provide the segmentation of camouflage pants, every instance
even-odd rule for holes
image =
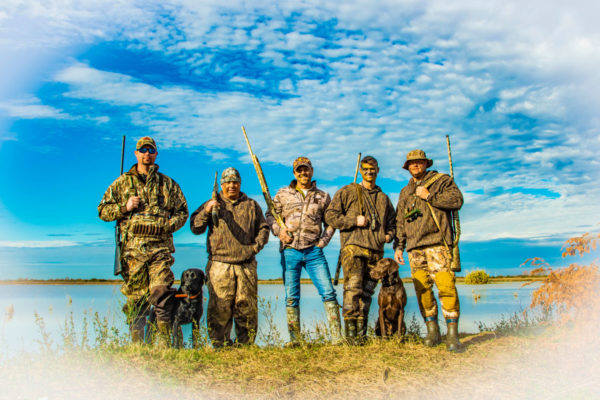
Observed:
[[[378,282],[370,277],[370,270],[383,256],[383,252],[371,250],[354,245],[346,245],[341,252],[341,260],[343,269],[344,281],[343,306],[343,319],[355,319],[362,318],[367,321],[373,294]]]
[[[128,318],[128,323],[131,324],[134,320],[147,315],[150,304],[154,306],[158,320],[170,322],[175,291],[171,287],[174,281],[174,276],[171,270],[174,259],[168,246],[163,243],[147,243],[140,246],[127,246],[123,253],[123,275],[124,282],[120,291],[128,298],[123,310]]]
[[[434,281],[437,287],[443,314],[446,319],[454,319],[459,317],[460,311],[459,299],[455,284],[455,275],[450,269],[451,256],[449,251],[443,246],[432,246],[432,247],[410,250],[408,254],[414,286],[419,307],[423,318],[430,317],[437,317],[437,303],[432,290]]]
[[[209,293],[209,297],[207,309],[207,323],[209,336],[214,347],[220,347],[231,342],[230,335],[232,327],[232,322],[235,322],[235,331],[238,343],[246,344],[253,343],[256,335],[258,324],[257,275],[257,264],[254,260],[243,264],[232,264],[216,261],[209,261],[206,270],[208,281],[207,285]]]

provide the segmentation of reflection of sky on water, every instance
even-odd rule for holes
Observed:
[[[110,324],[125,330],[124,320],[120,311],[124,298],[120,293],[118,285],[3,285],[0,294],[0,309],[3,314],[0,332],[0,354],[9,354],[15,351],[37,349],[41,337],[39,329],[35,323],[34,313],[37,312],[44,320],[46,328],[55,342],[61,342],[61,337],[67,317],[72,311],[76,325],[81,327],[84,315],[90,321],[94,312],[107,317]],[[461,304],[460,332],[478,332],[476,321],[491,323],[500,320],[501,315],[509,316],[529,306],[532,292],[539,284],[522,287],[521,282],[484,285],[458,285]],[[312,331],[318,322],[325,322],[325,315],[320,298],[314,286],[309,284],[301,286],[301,314],[302,324]],[[284,291],[282,285],[259,285],[259,296],[270,302],[274,315],[274,321],[283,339],[288,339],[285,317]],[[419,315],[412,284],[406,284],[408,299],[406,312],[407,323],[413,314]],[[377,313],[377,292],[373,298],[369,322],[373,326]],[[14,314],[11,320],[6,320],[5,311],[10,305],[14,305]],[[337,287],[339,302],[342,296],[342,284]],[[265,318],[259,314],[259,323],[264,323]],[[481,297],[474,301],[474,294]]]

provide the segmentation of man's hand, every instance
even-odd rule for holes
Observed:
[[[133,196],[129,198],[126,204],[126,208],[128,212],[130,212],[137,208],[140,204],[141,198],[138,196]]]
[[[406,264],[405,263],[403,256],[403,250],[402,250],[398,248],[395,250],[394,257],[395,261],[399,264],[402,265]]]
[[[213,208],[214,207],[218,207],[218,201],[216,200],[212,200],[211,198],[206,204],[204,210],[207,213],[211,213]]]
[[[366,227],[368,222],[366,217],[362,215],[358,215],[356,219],[356,225],[359,227]]]
[[[418,186],[415,193],[417,196],[424,200],[427,200],[430,194],[430,193],[426,187],[422,186]]]
[[[279,237],[283,244],[290,244],[293,240],[293,238],[289,235],[287,230],[284,228],[280,228]]]

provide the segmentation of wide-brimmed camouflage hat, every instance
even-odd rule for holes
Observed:
[[[433,160],[428,158],[427,158],[426,154],[423,150],[417,149],[415,150],[409,151],[407,155],[406,160],[403,166],[404,169],[408,170],[408,164],[410,161],[417,160],[426,160],[428,163],[427,168],[431,167],[433,164]]]
[[[241,183],[241,177],[239,173],[235,168],[231,167],[229,167],[222,172],[222,174],[220,182],[222,184],[229,182],[237,182]]]
[[[293,162],[293,169],[294,171],[301,166],[305,166],[311,169],[313,169],[311,162],[307,157],[301,157],[303,156],[299,157]]]
[[[151,137],[147,136],[145,136],[138,140],[137,144],[136,145],[136,149],[140,149],[145,145],[150,146],[156,150],[157,150],[157,147],[155,141]]]

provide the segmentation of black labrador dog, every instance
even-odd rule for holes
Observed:
[[[393,259],[387,258],[383,258],[377,262],[376,266],[370,271],[371,278],[377,280],[381,279],[382,283],[378,298],[379,310],[379,315],[376,323],[375,330],[376,335],[384,338],[396,334],[403,338],[406,332],[406,325],[404,321],[404,310],[407,303],[407,295],[403,284],[398,272],[398,265]]]
[[[194,347],[199,336],[200,319],[203,313],[203,295],[202,288],[206,280],[204,272],[196,267],[185,270],[182,274],[180,286],[175,296],[176,300],[173,317],[173,325],[172,329],[173,335],[172,341],[173,347],[180,348],[183,346],[183,337],[181,331],[181,326],[187,324],[192,323],[192,344]]]

